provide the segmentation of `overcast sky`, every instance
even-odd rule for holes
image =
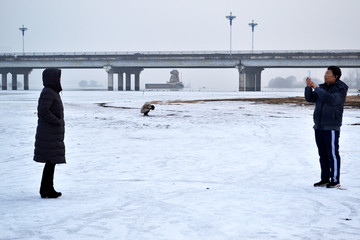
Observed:
[[[224,17],[231,12],[237,17],[233,22],[233,50],[251,50],[251,29],[248,24],[253,19],[258,25],[255,29],[255,50],[315,50],[360,49],[360,0],[354,0],[238,0],[224,0],[220,1],[210,0],[100,0],[64,0],[60,1],[44,0],[0,0],[0,52],[22,52],[22,40],[19,28],[24,24],[28,29],[25,33],[25,52],[65,52],[170,51],[229,50],[229,21]],[[218,70],[201,70],[179,69],[183,81],[193,87],[202,87],[232,90],[236,90],[238,85],[238,74],[236,69]],[[74,83],[80,80],[95,80],[105,84],[107,76],[104,70],[63,70],[63,80]],[[141,75],[141,82],[164,82],[169,80],[171,69],[159,70],[145,69]],[[286,77],[293,74],[300,80],[301,76],[306,74],[306,69],[277,69],[262,71],[264,83],[276,76]],[[40,70],[34,70],[30,77],[30,84],[35,84],[40,76]],[[321,78],[324,70],[313,70],[312,75]]]

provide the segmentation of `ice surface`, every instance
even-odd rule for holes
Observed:
[[[313,183],[319,180],[319,166],[312,126],[313,106],[276,105],[258,104],[247,102],[202,102],[191,104],[166,104],[166,100],[182,100],[220,98],[299,96],[303,93],[252,93],[170,92],[62,92],[62,98],[65,106],[67,165],[57,165],[55,173],[55,189],[64,193],[59,199],[41,199],[38,192],[43,165],[32,161],[37,118],[36,113],[39,91],[0,91],[0,143],[2,155],[0,159],[0,239],[142,239],[167,240],[202,239],[360,239],[360,152],[359,148],[360,132],[360,120],[359,109],[345,109],[340,141],[340,153],[342,158],[341,179],[345,191],[312,187]],[[143,102],[161,100],[164,104],[157,104],[155,111],[150,111],[150,117],[144,117],[139,113]],[[105,108],[98,103],[107,103]]]

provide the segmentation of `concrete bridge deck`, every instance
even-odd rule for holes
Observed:
[[[9,53],[0,53],[0,73],[2,74],[3,90],[5,90],[4,85],[7,81],[6,73],[12,73],[12,89],[16,90],[16,74],[24,74],[24,89],[28,89],[28,74],[34,69],[41,69],[50,67],[79,69],[94,68],[102,68],[108,72],[108,89],[113,91],[113,74],[118,74],[119,85],[118,90],[123,90],[123,74],[126,73],[126,83],[125,90],[130,90],[130,75],[135,73],[135,90],[139,90],[140,76],[140,72],[146,68],[236,68],[239,72],[239,91],[259,91],[261,84],[261,71],[265,68],[315,68],[326,67],[330,65],[336,65],[343,68],[360,68],[360,50],[323,50],[319,51],[234,51],[230,52],[222,51],[187,51],[165,52],[103,52],[46,53],[27,53],[23,54]]]

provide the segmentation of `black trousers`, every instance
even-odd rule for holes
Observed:
[[[41,184],[41,190],[52,190],[53,188],[53,183],[55,167],[56,164],[53,164],[48,161],[49,162],[46,162],[44,167],[43,172]]]
[[[339,142],[340,132],[333,130],[315,130],[315,137],[319,155],[320,156],[321,178],[322,180],[327,181],[336,182],[340,182],[340,163],[339,146]]]

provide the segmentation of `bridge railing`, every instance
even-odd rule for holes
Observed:
[[[230,51],[212,51],[135,51],[105,52],[38,52],[16,53],[0,53],[0,56],[62,56],[94,56],[98,55],[100,56],[121,55],[125,56],[129,55],[133,56],[140,55],[211,55],[215,54],[230,55],[244,54],[245,55],[252,54],[256,55],[261,54],[290,54],[294,53],[313,54],[346,53],[352,53],[356,52],[360,54],[360,50],[274,50],[258,50],[256,51]]]
[[[56,56],[94,56],[99,55],[103,56],[110,55],[188,55],[197,54],[195,55],[202,54],[230,54],[230,52],[228,51],[123,51],[119,52],[41,52],[33,52],[23,53],[0,53],[0,56]],[[251,51],[232,51],[232,54],[247,53],[251,53]]]

